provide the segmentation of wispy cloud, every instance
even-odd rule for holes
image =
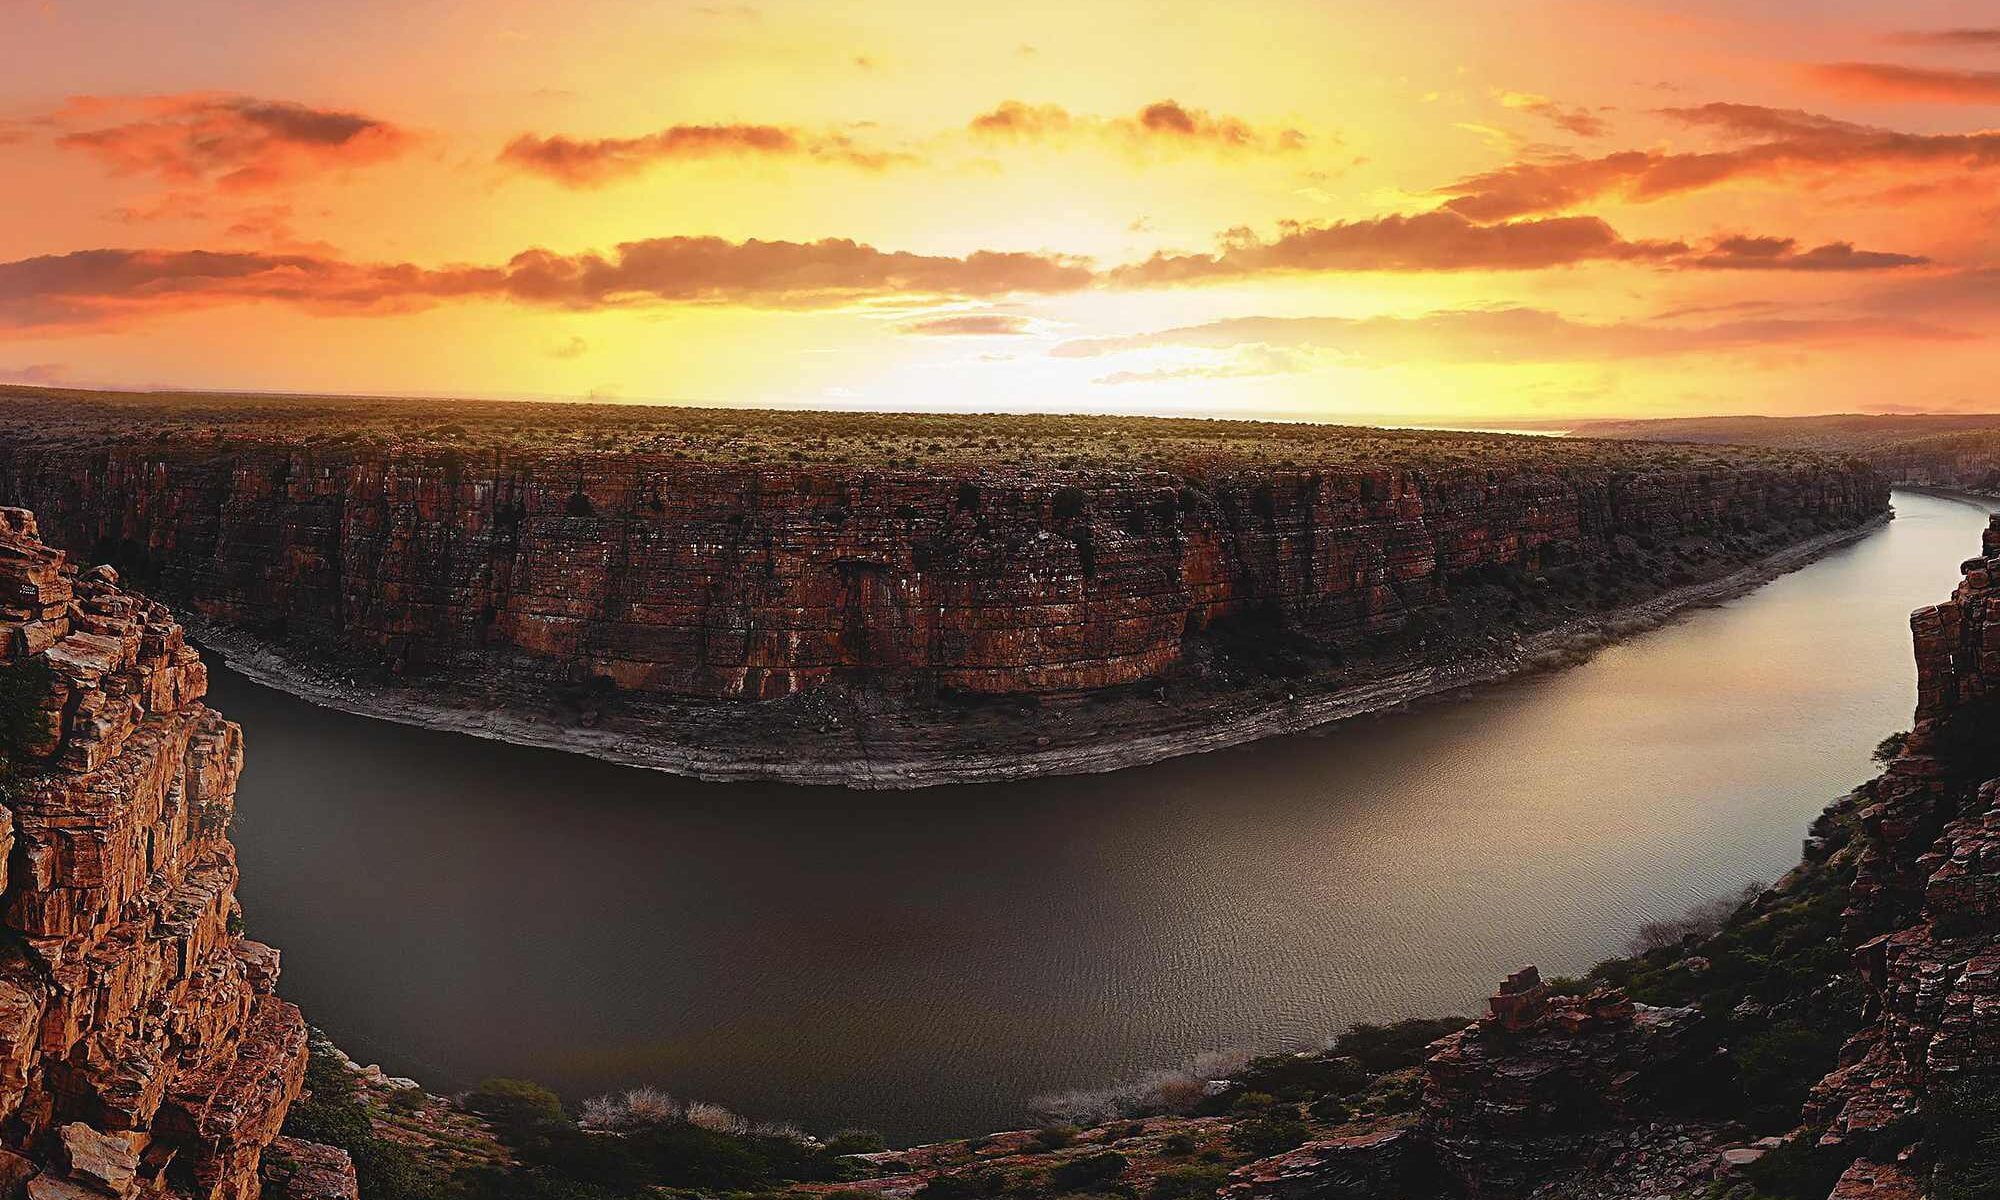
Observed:
[[[1215,114],[1168,99],[1148,104],[1131,116],[1105,117],[1074,113],[1058,104],[1033,105],[1011,99],[972,119],[968,127],[973,134],[990,140],[1053,141],[1080,137],[1109,138],[1135,149],[1203,150],[1231,154],[1291,154],[1305,149],[1310,141],[1304,132],[1291,127],[1260,128],[1243,118]]]
[[[2000,48],[2000,28],[1984,28],[1969,27],[1926,31],[1902,31],[1886,35],[1884,40],[1892,44],[1916,46],[1971,48]]]
[[[1914,134],[1860,125],[1806,112],[1737,104],[1715,103],[1695,107],[1662,109],[1662,114],[1735,143],[1719,150],[1686,152],[1628,150],[1597,157],[1518,162],[1464,179],[1439,190],[1447,209],[1476,220],[1489,221],[1561,212],[1606,196],[1641,202],[1716,187],[1741,179],[1768,180],[1843,174],[1867,168],[1922,167],[1952,170],[1983,170],[2000,164],[2000,131],[1963,134]]]
[[[1578,136],[1595,138],[1607,135],[1611,131],[1608,122],[1588,109],[1580,106],[1565,107],[1549,97],[1543,95],[1502,90],[1496,96],[1501,106],[1545,119],[1560,128]]]
[[[1607,260],[1662,259],[1687,253],[1684,242],[1628,241],[1601,218],[1583,216],[1559,217],[1482,225],[1452,212],[1437,211],[1327,224],[1282,226],[1277,237],[1266,241],[1246,229],[1231,231],[1218,251],[1211,254],[1157,254],[1146,261],[1110,271],[1111,282],[1131,286],[1195,282],[1277,272],[1334,271],[1515,271]]]
[[[1128,336],[1076,340],[1060,344],[1049,352],[1062,358],[1093,358],[1164,347],[1194,347],[1220,351],[1252,346],[1315,350],[1366,363],[1484,363],[1589,361],[1625,357],[1659,357],[1754,350],[1774,345],[1843,343],[1861,339],[1936,342],[1967,340],[1969,335],[1933,325],[1887,317],[1746,319],[1697,326],[1640,321],[1589,322],[1574,320],[1552,311],[1527,306],[1439,311],[1413,317],[1243,317]]]
[[[410,263],[357,263],[325,255],[213,251],[99,249],[0,263],[0,326],[19,328],[91,328],[222,303],[277,302],[335,315],[405,311],[449,300],[488,299],[576,310],[659,304],[731,304],[760,307],[828,307],[876,297],[978,297],[1077,290],[1093,281],[1089,265],[1057,256],[984,250],[958,257],[887,251],[843,238],[801,243],[674,237],[624,243],[608,253],[561,254],[543,249],[526,250],[503,264],[426,267]]]
[[[901,325],[900,331],[907,334],[935,336],[1011,336],[1029,333],[1033,324],[1028,318],[1013,314],[991,313],[972,313],[947,315],[922,319]]]
[[[151,176],[179,186],[211,182],[223,192],[250,192],[283,185],[320,172],[375,164],[402,153],[415,142],[413,135],[389,122],[353,112],[213,92],[141,97],[75,96],[50,121],[64,130],[56,139],[59,146],[91,155],[117,174]]]
[[[1866,101],[1989,105],[2000,101],[2000,71],[1956,70],[1870,62],[1839,62],[1811,65],[1803,70],[1808,80],[1823,89],[1849,99]]]
[[[917,161],[913,155],[868,147],[845,134],[762,124],[681,124],[636,137],[583,139],[523,134],[508,143],[497,158],[502,165],[545,177],[570,188],[595,188],[639,175],[654,167],[679,161],[733,157],[792,158],[876,171]]]

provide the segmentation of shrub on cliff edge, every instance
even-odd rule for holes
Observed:
[[[366,1107],[361,1101],[355,1081],[338,1050],[315,1029],[310,1040],[305,1086],[307,1094],[289,1108],[283,1128],[284,1134],[345,1149],[355,1164],[361,1194],[371,1200],[433,1200],[444,1195],[442,1180],[419,1164],[405,1147],[376,1136]]]

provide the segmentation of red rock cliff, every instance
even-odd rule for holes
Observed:
[[[31,514],[0,508],[0,664],[11,696],[41,715],[19,722],[7,758],[0,839],[7,847],[0,936],[0,1195],[26,1194],[35,1200],[146,1196],[244,1200],[259,1193],[259,1160],[302,1086],[307,1030],[298,1009],[274,995],[277,951],[238,936],[237,867],[227,832],[242,755],[240,730],[201,703],[207,682],[203,664],[160,604],[120,590],[109,568],[79,574],[40,540]]]
[[[201,454],[162,448],[20,453],[7,462],[1,491],[34,509],[60,543],[144,574],[149,587],[224,624],[395,670],[532,687],[597,681],[631,693],[764,700],[861,678],[899,690],[1006,695],[1093,689],[1154,679],[1181,663],[1190,637],[1231,616],[1254,611],[1325,645],[1359,647],[1440,609],[1458,581],[1486,567],[1528,570],[1608,556],[1620,537],[1666,538],[1769,521],[1853,524],[1884,510],[1886,491],[1866,470],[1807,463],[1731,470],[1597,467],[1231,471],[1195,482],[1164,471],[1088,472],[704,465],[647,456],[312,450],[255,444]]]

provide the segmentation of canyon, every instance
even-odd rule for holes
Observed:
[[[363,1129],[330,1146],[284,1133],[316,1057],[302,1014],[276,995],[277,952],[243,938],[228,820],[244,753],[239,731],[205,705],[205,667],[161,602],[125,589],[113,566],[78,568],[42,541],[33,514],[0,508],[0,627],[7,698],[7,871],[0,908],[8,933],[0,987],[0,1169],[32,1200],[354,1195],[354,1154],[379,1165],[383,1141],[455,1165],[452,1189],[364,1194],[508,1196],[568,1179],[569,1195],[638,1194],[729,1162],[745,1183],[691,1186],[807,1196],[970,1197],[1124,1194],[1287,1200],[1450,1194],[1476,1198],[1674,1195],[1719,1200],[1951,1200],[1987,1194],[2000,1175],[1992,1085],[2000,1073],[2000,516],[1993,519],[1951,598],[1911,617],[1918,697],[1912,729],[1883,743],[1884,773],[1834,801],[1810,830],[1799,867],[1729,910],[1649,932],[1646,947],[1573,978],[1546,979],[1531,966],[1505,980],[1480,1018],[1353,1028],[1321,1052],[1266,1057],[1212,1076],[1179,1075],[1074,1104],[1067,1124],[900,1150],[859,1148],[635,1093],[575,1116],[526,1085],[488,1085],[453,1103],[343,1063],[331,1068],[362,1095]]]
[[[2000,931],[2000,516],[1951,598],[1912,617],[1919,688],[1915,725],[1884,745],[1885,773],[1833,803],[1812,829],[1800,868],[1710,924],[1698,918],[1654,936],[1654,947],[1572,979],[1549,980],[1527,967],[1503,983],[1482,1019],[1352,1029],[1325,1052],[1258,1059],[1220,1078],[1170,1077],[1075,1108],[1079,1123],[893,1151],[809,1141],[762,1191],[897,1197],[1219,1193],[1234,1200],[1415,1195],[1798,1197],[1873,1200],[1974,1196],[2000,1167],[1990,1147],[1992,1082],[2000,1067],[1995,983]],[[237,729],[201,703],[207,674],[163,607],[121,589],[108,567],[79,571],[40,542],[29,513],[0,509],[8,694],[44,719],[10,726],[7,995],[1,1164],[32,1199],[354,1195],[346,1151],[279,1133],[305,1079],[308,1035],[298,1010],[275,996],[276,951],[239,937],[227,819],[243,752]],[[355,1145],[379,1160],[384,1130],[421,1155],[480,1155],[453,1190],[369,1194],[481,1196],[462,1181],[572,1170],[678,1123],[722,1144],[790,1145],[801,1136],[633,1096],[573,1118],[520,1115],[524,1085],[478,1088],[459,1105],[408,1092],[410,1085],[345,1065],[376,1128]]]
[[[353,1194],[353,1171],[342,1152],[280,1138],[280,1128],[305,1078],[307,1028],[298,1008],[277,996],[278,951],[242,937],[236,859],[227,834],[244,753],[239,729],[204,705],[205,665],[162,605],[119,588],[115,571],[103,565],[82,573],[41,541],[31,513],[0,508],[0,687],[6,698],[0,838],[6,864],[0,922],[0,1191],[37,1200],[150,1197],[213,1200]],[[265,1186],[259,1168],[305,1158],[320,1162],[312,1191]]]
[[[1604,618],[1657,619],[1678,605],[1741,589],[1863,530],[1886,511],[1887,487],[1862,463],[1825,454],[1141,418],[939,417],[252,397],[151,397],[13,389],[0,400],[17,420],[0,440],[0,499],[34,508],[53,542],[111,565],[190,615],[204,640],[253,676],[334,706],[715,778],[776,778],[890,787],[1112,768],[1289,730],[1504,674],[1604,638]]]

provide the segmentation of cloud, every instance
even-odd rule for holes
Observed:
[[[1565,130],[1578,136],[1595,138],[1605,136],[1610,130],[1609,124],[1586,108],[1580,107],[1565,108],[1547,96],[1502,90],[1496,95],[1502,106],[1545,119]]]
[[[1261,130],[1241,118],[1214,114],[1167,99],[1148,104],[1133,115],[1110,118],[1072,113],[1058,104],[1032,105],[1013,99],[973,118],[967,126],[972,133],[990,140],[1046,141],[1077,135],[1114,138],[1135,149],[1207,150],[1225,153],[1289,154],[1305,149],[1309,140],[1303,132],[1292,128]]]
[[[572,336],[565,341],[548,348],[547,353],[549,357],[566,360],[580,359],[589,349],[587,341],[580,336]]]
[[[1890,314],[1926,313],[1949,319],[1971,314],[1986,315],[2000,313],[2000,268],[1970,268],[1899,281],[1876,290],[1863,301],[1872,310]]]
[[[1897,318],[1751,319],[1692,326],[1626,321],[1597,323],[1576,321],[1549,310],[1527,307],[1442,310],[1415,317],[1243,317],[1125,337],[1085,339],[1061,343],[1049,352],[1057,358],[1090,358],[1170,346],[1228,350],[1249,346],[1319,351],[1370,364],[1435,363],[1471,364],[1594,361],[1624,357],[1658,357],[1750,350],[1781,344],[1839,344],[1860,339],[1939,341],[1969,340],[1969,335]]]
[[[75,97],[51,119],[68,131],[57,137],[58,146],[92,155],[116,174],[151,176],[179,185],[212,181],[224,192],[250,192],[284,185],[320,172],[375,164],[400,154],[416,141],[411,134],[387,122],[357,113],[215,93],[191,93],[144,97]]]
[[[1795,238],[1736,236],[1717,240],[1707,252],[1690,257],[1684,265],[1700,269],[1728,269],[1824,272],[1869,271],[1925,265],[1931,261],[1925,257],[1886,252],[1856,250],[1851,243],[1839,242],[1824,244],[1808,250],[1798,250]]]
[[[1476,220],[1491,221],[1560,212],[1606,195],[1643,202],[1716,186],[1738,179],[1772,179],[1808,175],[1841,175],[1865,168],[1916,167],[1974,170],[2000,165],[2000,131],[1965,134],[1912,134],[1850,123],[1806,112],[1735,104],[1710,104],[1697,107],[1662,109],[1664,115],[1742,144],[1707,152],[1624,151],[1598,157],[1518,162],[1456,182],[1440,190],[1448,210]]]
[[[639,137],[577,140],[564,136],[520,135],[508,143],[496,160],[501,164],[550,179],[570,188],[593,188],[636,176],[655,166],[676,161],[730,157],[797,158],[878,171],[914,160],[911,156],[869,149],[842,134],[808,133],[794,128],[757,124],[720,124],[716,125],[676,125]]]
[[[1157,254],[1144,262],[1111,270],[1110,281],[1128,286],[1186,283],[1274,272],[1327,271],[1382,271],[1527,270],[1606,260],[1662,259],[1687,253],[1684,242],[1629,242],[1601,219],[1584,215],[1481,225],[1453,212],[1436,211],[1320,225],[1286,224],[1275,240],[1263,241],[1247,230],[1230,231],[1217,254]]]
[[[2000,71],[1953,70],[1868,62],[1841,62],[1811,65],[1803,70],[1809,81],[1847,99],[1866,101],[1962,104],[1992,104],[2000,101]]]
[[[899,327],[901,333],[938,336],[993,336],[1026,334],[1031,330],[1031,322],[1023,316],[995,313],[978,313],[940,316],[907,323]]]
[[[1959,28],[1933,31],[1904,31],[1887,35],[1884,40],[1892,44],[1940,47],[2000,48],[2000,28]]]
[[[732,304],[761,307],[829,307],[874,297],[988,297],[1020,292],[1062,293],[1090,285],[1092,273],[1086,262],[1052,255],[986,251],[955,257],[885,251],[843,238],[811,242],[733,242],[711,237],[670,237],[623,243],[608,253],[561,254],[541,248],[526,250],[500,265],[454,265],[432,268],[409,263],[360,264],[321,254],[113,249],[88,250],[0,263],[0,327],[86,329],[218,304],[260,301],[287,303],[321,313],[404,312],[449,300],[487,299],[575,310],[666,304]]]

